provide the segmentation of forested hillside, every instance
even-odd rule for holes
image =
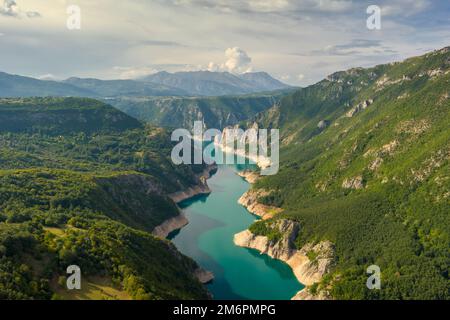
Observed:
[[[137,119],[156,125],[177,128],[184,128],[191,129],[195,121],[204,121],[206,128],[223,128],[252,118],[257,114],[270,108],[278,104],[282,97],[288,94],[292,90],[282,90],[271,92],[258,94],[239,96],[207,97],[143,97],[139,98],[127,97],[105,100],[110,104]]]
[[[192,167],[184,166],[175,167],[170,160],[171,143],[169,133],[162,129],[149,127],[103,103],[94,100],[69,98],[0,99],[0,200],[0,299],[27,299],[74,298],[65,289],[65,269],[72,264],[80,266],[86,288],[99,287],[104,289],[86,293],[98,299],[126,297],[137,299],[191,299],[208,297],[205,289],[194,276],[197,266],[195,262],[183,256],[170,244],[150,235],[153,229],[164,221],[179,214],[177,206],[166,195],[200,183],[197,173],[204,170],[202,165]]]
[[[254,187],[264,189],[271,194],[258,198],[260,203],[283,208],[284,212],[273,219],[287,218],[299,221],[302,227],[296,242],[299,248],[306,243],[328,240],[336,245],[336,262],[331,272],[314,291],[326,290],[336,299],[449,299],[450,230],[450,47],[426,55],[409,59],[404,62],[378,66],[370,69],[354,69],[333,74],[318,84],[300,90],[282,100],[281,104],[257,116],[256,121],[263,127],[281,127],[282,144],[279,175],[262,178]],[[374,264],[380,266],[382,274],[382,290],[369,290],[366,286],[366,268]],[[260,226],[252,228],[264,235],[266,229]]]

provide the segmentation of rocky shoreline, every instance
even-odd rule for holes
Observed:
[[[324,241],[317,244],[307,244],[299,250],[296,249],[294,242],[298,234],[300,227],[298,223],[284,219],[273,222],[272,228],[281,234],[281,238],[276,241],[270,241],[268,237],[253,234],[249,229],[235,235],[234,239],[234,243],[239,246],[258,250],[262,254],[266,254],[275,259],[283,261],[289,265],[292,269],[299,282],[306,286],[310,286],[321,281],[322,277],[328,272],[334,262],[334,247],[332,243],[328,241]],[[330,299],[325,293],[321,292],[316,295],[311,294],[307,287],[295,295],[292,299],[313,300],[319,300]],[[309,257],[314,257],[313,261]]]
[[[211,272],[203,269],[203,268],[200,267],[195,270],[194,275],[202,284],[208,284],[214,280],[214,274]]]
[[[198,181],[199,179],[198,185],[189,188],[181,191],[169,194],[169,196],[175,203],[179,203],[199,195],[207,195],[211,193],[211,191],[207,183],[207,181],[218,169],[217,165],[209,165],[198,177]]]
[[[264,170],[272,166],[272,162],[270,158],[257,154],[251,155],[244,149],[235,148],[234,145],[231,147],[227,145],[227,136],[235,137],[240,144],[242,145],[253,142],[258,142],[257,137],[250,137],[243,135],[239,125],[236,125],[225,128],[221,136],[215,138],[214,145],[222,150],[222,152],[226,154],[228,153],[243,157],[248,159],[255,164],[260,168]],[[257,131],[259,127],[257,123],[253,123],[251,128]],[[254,141],[249,141],[248,138],[249,138]]]
[[[255,215],[261,217],[264,221],[273,218],[276,214],[281,213],[283,209],[275,207],[262,204],[258,202],[258,198],[269,195],[270,192],[263,190],[257,190],[251,189],[244,194],[238,201],[238,203],[245,207],[249,212]]]
[[[246,151],[239,150],[218,144],[214,144],[219,147],[222,151],[222,152],[226,154],[229,153],[234,154],[243,158],[247,158],[248,159],[259,167],[259,168],[264,169],[268,168],[272,165],[272,161],[269,158],[261,156],[252,156],[248,155]]]
[[[162,239],[166,239],[172,231],[178,230],[186,226],[189,222],[188,220],[183,213],[180,213],[179,215],[168,220],[167,220],[163,223],[155,228],[152,233],[155,236]]]
[[[293,243],[297,236],[300,228],[298,223],[284,219],[278,221],[276,227],[282,235],[282,239],[275,242],[271,242],[268,237],[255,235],[250,230],[246,230],[234,236],[234,242],[237,246],[249,248],[257,250],[262,254],[266,254],[275,259],[283,261],[290,266],[299,282],[305,285],[305,288],[298,292],[291,300],[330,300],[331,298],[328,293],[324,291],[320,291],[313,294],[308,287],[321,281],[322,277],[327,273],[334,262],[334,247],[332,243],[327,241],[314,245],[309,243],[298,251]],[[258,203],[258,198],[266,196],[270,194],[268,191],[251,189],[241,196],[238,203],[245,207],[251,213],[260,217],[264,220],[268,220],[272,218],[277,214],[282,212],[283,209]],[[248,183],[252,184],[256,183],[260,176],[256,171],[246,170],[238,173],[238,175],[244,178]],[[312,262],[308,255],[317,257]]]
[[[181,202],[197,196],[197,195],[210,194],[211,191],[206,181],[217,171],[218,167],[214,164],[209,166],[197,177],[199,182],[197,186],[188,188],[188,189],[168,195],[169,198],[177,204]],[[178,230],[189,224],[189,222],[185,215],[180,210],[180,214],[165,221],[160,225],[154,228],[152,234],[157,237],[165,240],[171,232]],[[208,284],[214,280],[214,274],[200,267],[199,267],[193,272],[193,276],[201,283],[205,285]]]
[[[243,170],[245,171],[238,172],[238,175],[246,180],[248,183],[253,184],[254,184],[259,180],[260,176],[256,171],[248,170]]]
[[[207,181],[218,169],[217,165],[210,165],[197,177],[199,182],[197,186],[191,187],[185,190],[170,194],[167,196],[173,201],[178,204],[179,203],[199,195],[206,195],[212,193],[207,183]],[[186,226],[189,222],[187,218],[180,211],[180,214],[165,221],[160,225],[155,228],[152,233],[154,236],[165,239],[172,232],[180,229]]]

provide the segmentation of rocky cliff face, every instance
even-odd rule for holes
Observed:
[[[186,218],[184,214],[180,213],[181,214],[177,216],[165,221],[165,222],[155,228],[152,233],[155,236],[162,239],[166,239],[172,231],[178,230],[186,226],[189,222],[187,218]]]
[[[238,175],[246,180],[248,183],[253,184],[257,182],[259,180],[260,176],[257,172],[249,170],[243,170],[245,171],[238,172]]]
[[[247,230],[235,235],[234,239],[234,243],[239,246],[255,249],[261,252],[261,254],[266,254],[273,258],[286,262],[293,270],[298,280],[304,285],[309,286],[321,281],[322,277],[329,272],[334,262],[335,251],[334,246],[331,242],[325,241],[315,244],[307,244],[299,250],[296,248],[294,242],[300,231],[300,225],[296,222],[290,220],[282,219],[271,223],[271,227],[281,234],[281,238],[271,242],[268,237],[260,235],[254,235],[251,231]],[[307,291],[305,291],[298,296],[305,297]]]
[[[279,208],[258,203],[258,198],[266,196],[270,194],[270,192],[261,189],[255,190],[251,189],[242,196],[238,201],[238,203],[245,207],[249,212],[262,218],[265,220],[269,219],[273,217],[277,214],[283,211],[281,208]]]
[[[250,154],[243,146],[252,144],[258,146],[258,135],[259,125],[255,122],[247,126],[249,131],[245,132],[246,129],[242,129],[238,124],[232,127],[228,127],[224,129],[221,136],[217,136],[214,141],[215,145],[221,149],[225,153],[231,153],[248,159],[257,165],[259,168],[264,169],[269,168],[272,164],[271,158],[258,154],[258,149],[254,154]],[[237,143],[238,148],[235,148],[235,140]]]
[[[210,165],[197,177],[198,179],[197,185],[178,192],[173,193],[168,196],[176,203],[179,203],[185,200],[189,199],[198,195],[208,194],[212,193],[207,183],[207,181],[211,176],[213,174],[217,171],[217,165]]]
[[[214,279],[214,274],[211,272],[203,269],[203,268],[200,267],[196,269],[194,273],[195,277],[203,284],[207,284],[213,281]]]
[[[309,288],[305,288],[297,293],[292,299],[293,300],[305,301],[318,300],[331,300],[331,299],[330,295],[326,292],[325,291],[321,291],[313,294]]]
[[[213,173],[217,172],[217,165],[210,165],[205,169],[203,173],[198,176],[198,184],[185,190],[180,191],[169,195],[168,196],[173,202],[178,203],[191,198],[198,195],[206,194],[210,194],[211,191],[207,183],[207,179],[209,179]],[[189,222],[185,216],[181,212],[180,215],[167,220],[163,223],[155,228],[152,233],[153,235],[163,239],[167,238],[170,233],[174,231],[182,228],[188,224]]]

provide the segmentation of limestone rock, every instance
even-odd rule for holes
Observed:
[[[178,230],[186,226],[189,222],[187,218],[186,218],[184,214],[180,214],[177,216],[167,220],[163,223],[155,228],[152,233],[155,236],[162,239],[166,239],[172,231]]]
[[[298,280],[305,285],[311,285],[320,281],[325,274],[329,272],[335,261],[335,249],[333,244],[328,241],[323,241],[317,244],[307,244],[299,250],[296,249],[294,242],[300,231],[300,225],[296,222],[285,219],[281,219],[271,223],[271,227],[277,229],[282,235],[281,239],[274,241],[270,241],[268,237],[264,236],[254,235],[249,229],[235,235],[234,239],[234,243],[239,246],[255,249],[276,259],[286,262],[292,269]],[[315,257],[311,261],[309,257]]]
[[[366,100],[360,103],[347,112],[346,116],[349,118],[350,118],[354,116],[360,112],[366,109],[371,105],[374,103],[373,99],[368,99],[370,100]]]
[[[329,125],[329,121],[325,120],[322,120],[318,123],[317,127],[321,130],[322,130],[326,129]]]
[[[194,275],[202,284],[207,284],[213,281],[214,279],[215,278],[213,273],[204,269],[199,267],[195,270]]]
[[[273,207],[258,203],[258,198],[266,196],[270,194],[270,192],[261,189],[255,190],[251,189],[244,194],[238,201],[238,203],[245,207],[251,213],[260,217],[264,219],[269,219],[279,213],[283,211],[281,208]]]
[[[320,300],[331,300],[331,298],[329,294],[325,291],[321,291],[315,294],[312,294],[308,288],[304,288],[304,289],[298,292],[292,299],[293,300],[301,300],[305,301]]]
[[[238,175],[246,180],[248,183],[253,184],[257,182],[257,181],[260,177],[258,173],[254,171],[248,170],[243,170],[245,171],[238,172]]]
[[[361,176],[357,176],[357,177],[345,179],[342,185],[343,188],[346,189],[353,189],[357,190],[362,189],[366,186],[364,184],[363,177]]]

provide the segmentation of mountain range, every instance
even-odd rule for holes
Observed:
[[[291,88],[289,86],[280,82],[264,72],[236,75],[226,72],[216,72],[200,71],[198,72],[184,72],[172,73],[162,72],[137,80],[108,80],[72,78],[62,81],[41,80],[23,76],[0,73],[0,97],[64,96],[90,97],[115,97],[124,96],[131,97],[154,96],[217,96],[246,94]]]
[[[219,72],[199,71],[197,72],[179,72],[175,73],[161,72],[141,79],[139,80],[148,83],[155,83],[181,89],[193,96],[216,96],[246,94],[284,89],[291,87],[273,78],[268,74],[264,72],[252,73],[246,73],[241,75],[237,75],[226,72]]]

